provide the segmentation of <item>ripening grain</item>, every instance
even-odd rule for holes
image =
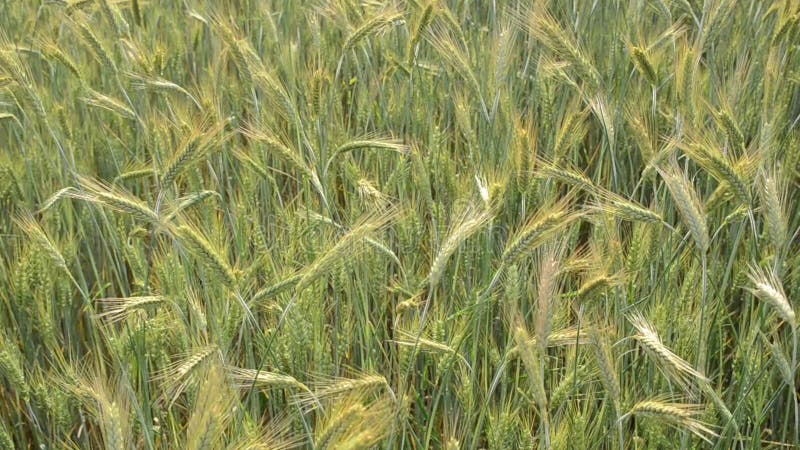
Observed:
[[[788,448],[800,445],[800,398],[798,391],[798,302],[800,298],[800,3],[794,0],[506,1],[414,0],[28,0],[0,2],[0,450],[36,448],[191,449],[539,449]]]

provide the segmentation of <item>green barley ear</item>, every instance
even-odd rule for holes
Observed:
[[[658,72],[646,48],[633,46],[630,49],[631,57],[636,68],[645,80],[647,80],[650,85],[654,87],[658,86]]]
[[[710,238],[709,238],[707,222],[704,208],[698,196],[691,183],[677,165],[674,161],[669,169],[657,168],[669,191],[684,223],[690,232],[697,248],[700,253],[704,254],[708,251]]]
[[[123,36],[128,35],[130,31],[130,27],[121,12],[116,6],[111,4],[109,0],[98,0],[100,4],[100,8],[105,18],[113,27],[118,36]]]
[[[202,450],[218,448],[231,418],[231,411],[235,401],[234,393],[226,377],[223,369],[217,364],[212,364],[205,373],[196,395],[193,409],[189,417],[186,429],[186,448],[193,450]]]
[[[793,15],[789,15],[779,22],[776,28],[771,41],[771,46],[778,46],[785,39],[797,28],[798,23],[800,23],[800,12]]]
[[[691,385],[695,383],[702,384],[709,382],[704,376],[683,359],[677,355],[662,342],[660,337],[651,324],[638,312],[630,314],[628,318],[638,333],[634,334],[634,338],[647,352],[657,363],[659,368],[673,381],[677,383],[683,389],[688,392]]]
[[[608,274],[604,272],[600,272],[600,273],[586,278],[576,292],[575,296],[582,301],[587,301],[622,283],[624,279],[624,274],[620,273],[614,274]]]
[[[9,113],[0,113],[0,123],[7,120],[9,121],[13,121],[16,125],[22,128],[22,124],[19,119],[16,115]]]
[[[88,105],[106,110],[126,119],[135,120],[137,116],[135,112],[129,108],[126,104],[119,100],[109,96],[102,94],[87,87],[87,96],[83,97],[81,100]]]
[[[648,400],[641,401],[635,404],[620,420],[633,416],[654,419],[679,429],[685,429],[691,432],[703,440],[710,444],[712,438],[717,436],[715,432],[697,418],[706,410],[706,405],[694,404],[672,403],[657,398]]]
[[[749,289],[755,296],[769,305],[777,314],[782,319],[795,331],[797,328],[796,316],[794,308],[787,298],[781,281],[775,273],[770,272],[768,273],[755,264],[751,264],[748,275],[753,286]]]
[[[788,190],[786,184],[785,178],[780,176],[780,171],[776,168],[769,170],[763,170],[759,178],[760,182],[758,191],[760,200],[760,212],[765,220],[767,234],[776,250],[782,252],[787,242],[789,234],[788,229],[788,216],[787,211],[790,210],[788,202]]]
[[[228,287],[234,287],[236,284],[236,276],[234,271],[223,252],[212,245],[201,230],[191,225],[182,225],[175,228],[176,236],[181,244],[207,268],[213,274]]]
[[[375,149],[382,149],[394,151],[403,154],[408,154],[409,149],[408,146],[397,140],[391,138],[369,137],[369,136],[362,139],[355,139],[347,142],[335,148],[331,154],[331,157],[344,153],[359,149],[366,149],[370,148]]]
[[[360,220],[358,224],[339,238],[336,244],[325,252],[303,271],[303,275],[295,287],[296,292],[301,292],[319,278],[344,264],[346,260],[351,260],[364,251],[366,247],[365,242],[374,233],[383,228],[396,219],[397,211],[389,211],[378,215],[368,215]]]
[[[423,36],[424,31],[432,22],[436,15],[436,0],[429,0],[422,10],[422,11],[413,29],[406,53],[406,62],[409,67],[412,67],[414,62],[416,49]]]
[[[589,111],[587,108],[582,110],[566,114],[563,119],[554,142],[552,157],[555,164],[559,164],[566,154],[566,151],[571,148],[584,138],[588,130],[588,126],[586,121]]]
[[[379,448],[379,444],[389,432],[395,416],[398,412],[392,402],[384,398],[365,404],[361,395],[353,395],[348,398],[337,402],[329,412],[328,417],[315,438],[315,448],[324,449],[354,450],[370,448]]]
[[[621,414],[621,394],[619,376],[616,363],[613,356],[611,347],[608,342],[608,336],[604,333],[600,327],[593,326],[588,329],[588,333],[592,348],[599,371],[600,378],[604,388],[617,414]]]
[[[543,342],[546,342],[547,348],[564,347],[578,345],[584,345],[590,342],[587,333],[587,328],[582,328],[579,333],[577,326],[571,326],[569,327],[551,332]],[[507,355],[508,359],[515,359],[521,357],[520,352],[524,349],[518,345],[516,345],[508,350]],[[536,335],[530,337],[527,346],[531,346],[541,348],[540,340]]]
[[[633,201],[603,189],[597,189],[597,201],[590,205],[589,209],[597,212],[606,213],[624,220],[635,222],[640,222],[650,224],[661,224],[668,225],[660,214]]]
[[[762,341],[769,347],[771,357],[777,367],[780,374],[784,382],[788,386],[792,386],[794,383],[795,376],[790,359],[785,353],[783,349],[783,345],[777,336],[774,341],[769,341],[765,335],[761,334]]]
[[[16,199],[20,198],[20,192],[21,192],[18,180],[15,174],[14,166],[0,163],[0,205],[14,205]],[[12,211],[11,207],[8,207],[8,213]]]
[[[342,406],[338,406],[327,414],[327,418],[317,428],[315,432],[314,441],[315,448],[326,449],[337,448],[336,443],[351,425],[362,420],[366,410],[363,404],[356,402]]]
[[[689,107],[693,104],[695,97],[692,95],[695,81],[694,77],[696,69],[698,65],[698,59],[693,48],[684,41],[680,47],[679,56],[676,60],[675,65],[675,78],[676,94],[679,100],[686,106],[688,111],[692,111]]]
[[[725,27],[731,20],[736,3],[735,1],[722,1],[715,4],[709,8],[704,19],[703,32],[699,39],[698,46],[701,50],[707,50],[707,46],[717,41],[722,34],[723,30],[729,29]]]
[[[431,265],[428,278],[431,289],[436,286],[441,279],[445,271],[447,262],[449,259],[467,239],[478,231],[491,220],[491,213],[471,205],[461,212],[454,221],[446,237],[443,241]]]
[[[141,26],[142,24],[142,17],[141,10],[139,2],[139,0],[131,0],[131,6],[132,14],[134,18],[134,22],[137,26]]]
[[[737,170],[738,167],[743,167],[731,161],[730,158],[722,154],[718,147],[711,142],[696,142],[687,144],[680,144],[679,146],[684,152],[717,180],[728,185],[735,195],[743,205],[750,206],[752,202],[750,188],[750,184],[745,173],[741,170]]]
[[[450,436],[449,438],[445,440],[444,449],[447,450],[459,450],[460,448],[460,441],[453,436]]]
[[[8,429],[4,423],[0,422],[0,449],[5,450],[15,450],[15,446],[13,438]]]
[[[357,191],[359,196],[362,201],[369,205],[371,205],[378,209],[382,209],[387,205],[389,201],[386,197],[383,192],[380,191],[371,180],[364,178],[359,178],[357,182]]]
[[[583,190],[591,194],[599,192],[599,188],[583,173],[571,166],[565,164],[557,165],[545,158],[538,158],[535,163],[536,168],[535,173],[536,177],[543,180],[554,179],[564,183]]]
[[[392,138],[368,137],[361,139],[355,139],[347,142],[333,149],[324,169],[323,173],[327,173],[329,167],[333,160],[342,154],[361,149],[377,149],[393,151],[405,155],[409,154],[409,147],[401,142]]]
[[[743,151],[745,146],[745,138],[739,126],[736,122],[732,114],[730,107],[724,107],[717,112],[716,112],[715,116],[721,129],[723,130],[732,148],[738,151]]]
[[[538,350],[537,346],[531,345],[531,338],[519,312],[516,310],[516,306],[509,305],[507,314],[509,318],[511,330],[511,334],[518,349],[518,354],[528,375],[533,398],[541,418],[543,430],[543,440],[549,441],[549,417],[548,397],[544,385],[544,368],[543,359],[545,356]]]
[[[22,359],[16,343],[11,341],[4,335],[0,335],[0,376],[5,379],[9,386],[22,398],[27,400],[29,396],[29,387],[23,370]]]
[[[590,91],[594,91],[600,88],[602,84],[599,73],[594,65],[578,45],[576,38],[559,24],[542,3],[516,14],[513,18],[558,58],[569,63],[576,73],[586,84]]]
[[[514,115],[514,137],[513,146],[516,181],[519,190],[523,192],[527,191],[533,166],[537,157],[538,149],[537,143],[538,139],[538,129],[526,123],[522,116]]]
[[[364,20],[359,26],[353,29],[345,40],[343,47],[343,53],[347,52],[353,48],[363,40],[369,37],[379,34],[384,31],[390,26],[398,22],[403,20],[403,13],[390,9],[389,10],[381,12],[368,19]]]
[[[137,180],[142,178],[151,177],[156,174],[154,169],[150,167],[139,167],[133,166],[125,169],[125,171],[116,176],[113,181],[113,184],[117,184],[120,182],[126,181]]]
[[[333,81],[330,75],[326,70],[320,68],[314,71],[309,82],[310,86],[309,93],[306,97],[310,108],[316,115],[321,116],[324,114],[324,109],[326,102],[326,96]]]
[[[29,215],[22,215],[15,218],[15,222],[20,228],[49,258],[56,266],[63,270],[68,272],[66,262],[59,249],[55,244],[47,235],[38,223]]]
[[[235,387],[242,389],[248,389],[254,386],[262,390],[292,388],[299,389],[310,393],[311,391],[307,386],[291,376],[265,370],[248,369],[229,366],[226,368],[233,381]]]
[[[471,98],[463,91],[456,94],[453,102],[456,122],[459,132],[463,134],[465,140],[470,154],[474,154],[478,147],[478,137],[473,119],[473,110]]]
[[[182,141],[177,151],[160,171],[161,173],[160,185],[163,189],[170,185],[178,176],[203,157],[208,150],[215,145],[219,144],[224,137],[223,134],[227,121],[222,121],[215,124],[209,125],[207,120],[202,123],[191,130],[191,131]]]
[[[291,417],[283,415],[271,416],[267,423],[255,423],[254,419],[246,420],[243,427],[236,430],[241,430],[237,437],[232,437],[233,442],[230,442],[226,448],[232,450],[291,450],[302,446],[308,444],[308,437],[304,434],[295,433],[292,429],[292,424]]]
[[[431,27],[428,36],[428,41],[434,49],[438,52],[442,59],[452,67],[458,76],[465,80],[475,95],[479,97],[484,114],[488,115],[488,111],[482,93],[482,88],[471,62],[469,53],[466,44],[457,36],[453,36],[453,33],[446,27],[437,23],[437,26]]]
[[[30,84],[29,75],[25,67],[20,60],[18,53],[13,44],[7,41],[5,35],[0,35],[0,62],[2,66],[3,72],[8,77],[4,77],[4,83],[10,84],[15,83],[20,86],[24,87]]]
[[[537,274],[537,293],[535,323],[535,331],[539,354],[545,355],[552,329],[553,315],[556,308],[556,301],[561,292],[563,280],[560,278],[563,255],[565,250],[563,241],[555,243],[542,251],[540,256]]]
[[[154,309],[166,303],[164,297],[160,296],[136,296],[138,297],[116,298],[107,298],[98,300],[98,303],[103,307],[104,312],[96,315],[97,318],[105,320],[109,323],[114,323],[126,320],[132,315],[139,311],[146,311],[150,309]]]
[[[152,92],[160,92],[167,93],[171,92],[179,94],[190,100],[200,111],[202,107],[198,99],[187,90],[178,84],[160,77],[149,77],[131,72],[126,72],[125,75],[133,80],[132,86],[136,89],[141,90],[148,90]]]
[[[311,184],[315,188],[323,203],[329,204],[325,194],[325,190],[317,173],[306,161],[304,156],[299,152],[284,143],[273,133],[269,130],[259,128],[253,125],[250,125],[238,131],[244,136],[252,140],[262,144],[271,152],[285,162],[290,164],[304,176],[308,179]]]
[[[589,105],[595,116],[601,124],[607,140],[611,148],[616,148],[616,116],[613,110],[613,105],[609,101],[610,99],[603,94],[597,94],[588,100]]]
[[[353,378],[333,377],[320,377],[309,385],[312,391],[300,394],[295,398],[296,403],[306,410],[314,409],[322,402],[336,402],[354,395],[364,398],[376,393],[385,394],[388,398],[396,399],[395,394],[388,381],[384,376],[374,373],[364,372],[356,374]]]
[[[652,163],[653,157],[657,154],[658,140],[657,131],[655,128],[651,114],[646,105],[636,102],[627,109],[624,116],[626,127],[630,136],[641,154],[644,163]]]
[[[169,222],[184,211],[207,200],[207,199],[216,197],[217,199],[221,200],[220,194],[215,191],[207,190],[200,191],[191,193],[177,199],[175,205],[170,208],[168,213],[164,217],[164,222]]]
[[[36,214],[41,214],[50,208],[60,200],[67,198],[71,198],[74,194],[78,192],[76,188],[72,187],[66,187],[56,192],[43,202],[40,205],[39,210],[36,211]],[[16,183],[9,177],[14,177],[10,170],[6,173],[5,168],[0,168],[0,181],[2,176],[8,176],[9,178],[8,182],[14,182],[14,185],[7,188],[6,189],[14,188],[16,191]],[[0,191],[0,193],[7,194],[5,191]],[[0,196],[0,200],[4,199]]]
[[[253,58],[257,58],[252,52],[246,40],[238,37],[237,32],[230,24],[228,20],[220,16],[213,16],[209,22],[215,32],[219,34],[231,55],[235,66],[241,78],[247,86],[252,84],[254,77],[252,69]]]
[[[122,450],[130,448],[133,439],[129,413],[129,401],[121,381],[113,381],[108,379],[107,375],[99,371],[90,378],[79,376],[69,382],[71,391],[78,397],[98,422],[105,449]]]
[[[58,123],[61,129],[68,141],[74,140],[73,128],[69,120],[66,109],[63,105],[59,105],[56,109]]]
[[[252,297],[251,303],[256,305],[265,302],[282,293],[295,288],[305,274],[301,272],[288,276],[279,281],[257,291]]]
[[[541,124],[540,126],[544,135],[548,135],[552,132],[553,108],[554,95],[552,85],[548,80],[549,79],[542,74],[536,79],[536,94],[539,101],[539,120]],[[540,65],[544,63],[545,59],[543,56],[539,61]]]
[[[502,265],[512,264],[517,262],[548,239],[556,232],[570,225],[574,221],[581,217],[583,213],[568,211],[572,196],[568,195],[557,203],[547,208],[541,208],[538,213],[529,219],[526,224],[510,236],[503,253],[501,261]]]
[[[100,406],[102,422],[102,427],[104,440],[107,449],[116,450],[123,450],[129,447],[128,441],[131,439],[129,438],[127,424],[125,424],[126,418],[120,404],[113,402],[102,402]]]
[[[52,41],[43,39],[39,41],[38,46],[46,57],[51,60],[57,61],[70,71],[73,75],[79,79],[81,79],[81,74],[79,69],[71,57],[64,53],[58,45]]]
[[[174,362],[168,365],[160,371],[156,372],[151,380],[162,383],[164,390],[164,394],[170,402],[174,402],[181,393],[185,391],[188,386],[196,384],[198,375],[203,373],[209,366],[220,361],[222,357],[221,353],[217,346],[213,346],[200,347],[190,350],[187,354],[178,355],[174,358]]]
[[[76,24],[79,33],[85,44],[91,49],[92,53],[98,62],[104,67],[108,69],[113,73],[117,72],[117,67],[111,55],[92,30],[87,22],[88,18],[79,18]]]
[[[454,357],[458,358],[471,373],[473,370],[467,359],[452,347],[444,343],[421,337],[417,339],[416,335],[405,331],[399,330],[398,334],[402,335],[406,339],[396,339],[391,341],[397,345],[414,348],[417,347],[422,350],[434,354],[441,354],[446,355],[445,362]]]
[[[99,181],[84,177],[79,177],[79,181],[83,190],[66,192],[64,195],[77,199],[104,206],[115,211],[127,214],[136,219],[148,223],[155,224],[159,224],[161,220],[158,214],[146,204],[137,198],[117,187],[108,186]]]
[[[570,395],[580,395],[583,386],[594,381],[597,374],[596,370],[585,365],[580,365],[575,368],[568,368],[565,375],[552,391],[550,407],[552,411],[557,411],[561,406],[566,404],[570,399]]]
[[[244,166],[255,172],[259,176],[264,179],[272,179],[272,175],[269,173],[268,168],[255,158],[240,148],[237,148],[230,151],[233,157],[234,157]]]

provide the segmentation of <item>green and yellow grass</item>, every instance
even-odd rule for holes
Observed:
[[[537,449],[784,448],[800,445],[797,305],[800,300],[800,2],[718,0],[566,1],[347,0],[30,0],[0,1],[0,448],[217,449]]]

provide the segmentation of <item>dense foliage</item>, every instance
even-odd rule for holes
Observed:
[[[521,448],[778,448],[799,444],[797,303],[800,299],[800,198],[800,3],[794,0],[764,1],[708,0],[559,1],[371,0],[25,0],[0,2],[0,449],[25,448],[331,448],[498,449]]]

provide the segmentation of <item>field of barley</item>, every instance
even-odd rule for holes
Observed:
[[[797,307],[800,303],[800,8],[798,0],[225,0],[0,0],[0,449],[678,449],[782,449],[800,446]]]

